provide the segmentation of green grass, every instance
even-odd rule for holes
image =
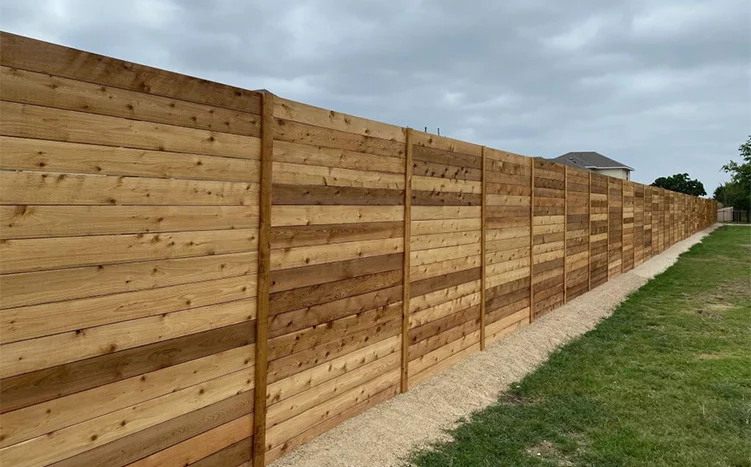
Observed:
[[[629,297],[612,315],[595,329],[555,352],[548,361],[509,390],[497,403],[477,413],[451,433],[455,441],[441,443],[413,454],[408,461],[418,466],[554,466],[579,465],[608,466],[751,466],[751,230],[743,227],[722,227],[682,256],[676,264]]]

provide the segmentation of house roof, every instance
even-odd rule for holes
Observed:
[[[569,152],[551,160],[571,166],[583,169],[625,169],[631,171],[635,169],[622,163],[614,160],[596,152],[590,151],[584,152]]]

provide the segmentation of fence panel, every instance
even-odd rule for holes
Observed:
[[[589,266],[590,260],[589,251],[590,247],[589,222],[590,199],[589,172],[569,167],[566,174],[566,291],[566,300],[570,300],[589,291]]]
[[[479,350],[480,343],[482,258],[481,254],[482,168],[482,147],[465,143],[457,147],[450,139],[415,132],[413,149],[411,226],[408,372],[409,388],[417,384],[472,352]]]
[[[532,260],[532,282],[533,320],[561,305],[564,301],[565,226],[565,166],[535,158],[534,163],[533,233]]]
[[[622,184],[623,204],[623,214],[622,239],[623,243],[622,248],[622,272],[626,272],[634,268],[634,241],[635,219],[635,191],[633,182],[623,180]]]
[[[486,341],[491,343],[520,327],[529,323],[530,315],[531,207],[531,159],[487,148],[486,153],[486,191],[485,195],[486,211],[485,227],[486,279],[485,285],[486,315]]]
[[[623,181],[619,179],[608,178],[609,201],[609,221],[608,242],[609,250],[608,279],[613,278],[621,274],[622,268],[623,225]]]
[[[265,446],[267,463],[306,442],[344,420],[396,394],[400,379],[400,366],[404,233],[405,159],[405,135],[401,129],[281,99],[275,97],[270,256],[271,275],[268,326],[268,378]]]
[[[132,462],[159,463],[167,457],[193,462],[206,458],[225,458],[242,463],[251,456],[258,222],[260,105],[259,94],[10,35],[2,34],[1,69],[2,218],[0,328],[2,434],[0,444],[0,465],[124,465]]]

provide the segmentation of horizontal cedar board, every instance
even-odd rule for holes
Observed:
[[[498,161],[500,162],[521,165],[525,167],[529,167],[532,159],[528,157],[512,153],[491,148],[486,148],[486,158],[492,162]]]
[[[274,205],[271,211],[271,227],[301,225],[317,225],[351,223],[399,221],[403,219],[404,211],[403,206],[373,206],[369,205],[345,206],[322,206],[310,205],[306,206],[290,205]]]
[[[459,167],[451,165],[447,165],[434,162],[420,161],[413,161],[412,175],[416,175],[450,179],[482,181],[482,169],[463,167]]]
[[[348,279],[359,276],[393,270],[401,268],[403,256],[400,252],[394,254],[356,259],[329,264],[316,265],[297,268],[272,271],[270,275],[271,283],[271,293]]]
[[[413,298],[432,292],[468,282],[477,280],[481,278],[481,268],[475,268],[444,275],[410,283],[410,297]]]
[[[50,205],[185,205],[235,205],[252,206],[254,210],[258,204],[259,185],[254,183],[209,181],[73,174],[63,174],[43,172],[20,172],[0,171],[0,185],[4,186],[0,198],[0,204],[5,205],[43,204]]]
[[[306,165],[331,167],[356,170],[403,174],[405,170],[405,160],[403,155],[381,156],[375,159],[372,155],[360,152],[281,141],[274,141],[273,160],[277,162]]]
[[[252,250],[256,249],[258,232],[257,228],[256,229],[230,230],[183,232],[155,234],[118,235],[6,240],[0,244],[0,254],[3,258],[0,270],[3,274],[92,265],[102,265],[121,262],[186,257],[203,256]]]
[[[481,205],[482,199],[482,195],[479,193],[441,192],[422,190],[411,190],[412,195],[411,197],[413,206],[449,206],[453,205],[458,206],[477,206]]]
[[[281,250],[277,249],[271,251],[270,262],[272,270],[294,268],[326,263],[332,263],[366,257],[371,257],[396,253],[403,251],[403,239],[399,238],[381,240],[368,240],[356,242],[350,242],[337,245],[321,245],[298,247]]]
[[[529,182],[519,185],[513,185],[502,183],[493,183],[486,180],[485,185],[486,194],[495,194],[519,196],[530,196],[531,188]]]
[[[0,308],[5,308],[59,301],[183,284],[200,281],[232,277],[255,273],[257,264],[257,253],[253,251],[240,253],[175,259],[168,259],[107,265],[98,265],[59,270],[0,275]]]
[[[395,319],[401,317],[402,304],[397,302],[376,308],[369,307],[366,311],[342,317],[329,322],[324,326],[315,326],[274,337],[269,340],[268,357],[270,361],[290,355],[302,352],[307,352],[311,349],[334,342],[343,337],[349,336],[361,331],[377,327]]]
[[[328,301],[319,303],[302,308],[295,305],[291,311],[281,312],[275,312],[269,322],[269,336],[273,338],[303,330],[307,328],[318,326],[324,323],[328,326],[333,321],[378,308],[379,309],[401,301],[402,297],[401,283],[387,288],[376,289],[357,295],[359,291],[353,289],[350,296],[344,296],[340,298],[335,297]]]
[[[257,208],[244,206],[55,206],[24,205],[22,206],[0,206],[0,239],[121,234],[174,232],[189,230],[212,230],[253,229],[258,227],[259,217]]]
[[[360,152],[368,154],[396,157],[404,155],[405,147],[404,143],[361,135],[339,130],[325,128],[275,117],[274,122],[274,139],[287,142]]]
[[[253,346],[245,346],[165,368],[146,374],[144,378],[136,376],[116,383],[97,387],[91,390],[77,393],[33,406],[3,414],[3,425],[2,430],[4,438],[0,445],[4,447],[13,444],[100,416],[112,411],[136,405],[149,399],[180,390],[242,369],[254,365],[247,357],[254,354]],[[80,406],[86,406],[86,411],[80,410]],[[37,420],[34,424],[28,423],[29,420]]]
[[[136,149],[100,145],[0,136],[0,146],[3,150],[3,156],[0,160],[0,168],[10,170],[41,171],[59,173],[70,173],[157,178],[174,178],[188,180],[199,180],[249,182],[259,182],[260,161],[254,160],[186,153]]]
[[[404,190],[363,187],[331,186],[311,185],[286,185],[274,184],[272,190],[272,203],[276,205],[402,205],[404,201]]]
[[[363,275],[338,281],[330,282],[273,293],[270,297],[269,315],[272,317],[278,314],[294,310],[298,310],[329,302],[362,294],[401,285],[400,277],[402,273],[401,269],[394,269],[389,271]]]
[[[472,319],[479,319],[480,309],[480,304],[470,307],[454,310],[453,313],[420,326],[410,329],[409,334],[409,340],[411,346],[417,343],[463,324]]]
[[[331,186],[350,187],[377,188],[402,190],[404,186],[404,177],[400,174],[362,170],[348,169],[281,162],[273,162],[272,180],[273,184]]]
[[[246,299],[177,311],[165,315],[151,316],[94,327],[5,344],[0,359],[0,376],[8,377],[49,367],[61,365],[82,359],[100,356],[121,349],[128,349],[202,332],[215,328],[230,326],[248,320],[254,320],[256,316],[256,299]]]
[[[467,320],[456,326],[440,333],[427,338],[409,346],[409,357],[410,363],[431,352],[447,345],[457,340],[472,334],[480,328],[479,305],[476,312],[468,313]]]
[[[20,36],[2,31],[0,38],[3,45],[0,55],[0,65],[27,70],[110,86],[195,102],[257,114],[260,114],[261,98],[260,93],[154,68]]]
[[[416,251],[428,249],[468,244],[479,243],[481,239],[481,231],[473,231],[471,232],[441,233],[429,235],[416,235],[411,237],[410,247],[411,251]]]
[[[406,132],[404,128],[321,108],[275,96],[274,101],[274,116],[279,118],[336,130],[403,143],[406,141]]]
[[[268,380],[270,384],[309,369],[329,362],[337,358],[376,343],[398,335],[401,329],[401,315],[365,330],[344,336],[337,340],[315,347],[304,352],[300,352],[274,360],[270,361],[268,367]]]
[[[260,116],[247,113],[153,95],[76,80],[1,66],[0,75],[3,85],[0,89],[0,99],[13,102],[51,107],[126,118],[142,121],[175,125],[214,131],[260,137]]]
[[[272,227],[271,232],[271,249],[350,242],[354,241],[403,237],[403,222],[397,221],[395,222],[384,222],[320,225],[301,225]]]
[[[221,303],[251,298],[256,296],[256,276],[237,276],[226,278],[101,296],[8,309],[0,311],[0,342],[6,343],[58,333],[82,329],[152,316]]]
[[[412,143],[418,147],[422,147],[438,149],[454,153],[458,153],[473,156],[481,159],[482,153],[482,146],[471,143],[442,136],[420,132],[412,132]]]
[[[81,465],[104,465],[122,467],[145,457],[181,443],[241,417],[247,417],[253,413],[253,404],[254,390],[249,390],[210,405],[124,437],[112,442],[50,465],[57,467],[77,467]]]
[[[3,379],[0,388],[2,399],[0,409],[3,413],[40,403],[53,399],[147,373],[235,348],[255,343],[255,321],[246,321],[234,325],[223,327],[130,349],[117,351],[96,357],[56,366]]]
[[[0,134],[8,136],[112,146],[120,146],[138,149],[177,152],[252,159],[260,159],[260,138],[162,124],[158,124],[66,110],[0,101]]]

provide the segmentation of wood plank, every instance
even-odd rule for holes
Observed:
[[[256,251],[208,256],[105,265],[99,265],[59,270],[0,275],[0,308],[8,308],[103,295],[190,283],[205,280],[212,280],[250,274],[255,274]]]
[[[403,260],[402,269],[402,315],[401,326],[400,383],[399,387],[402,394],[409,389],[408,357],[409,347],[408,337],[409,333],[410,313],[411,283],[410,275],[411,271],[412,225],[412,218],[411,209],[413,201],[412,182],[413,173],[411,169],[414,163],[413,130],[409,127],[406,131],[405,150],[405,187],[404,212],[403,216],[404,226]]]
[[[413,160],[415,161],[436,163],[446,165],[478,169],[482,169],[482,161],[480,155],[466,154],[459,152],[455,152],[437,148],[420,145],[415,145],[414,149]]]
[[[481,181],[482,177],[482,169],[478,169],[469,167],[458,167],[454,165],[448,165],[430,161],[414,161],[412,165],[412,171],[413,175],[451,179],[464,180]]]
[[[405,199],[403,190],[376,188],[304,185],[282,185],[274,184],[272,196],[274,205],[401,205]]]
[[[271,280],[271,229],[273,218],[272,204],[273,152],[276,126],[273,118],[275,96],[268,92],[264,92],[262,103],[261,165],[260,182],[261,186],[259,203],[260,213],[258,252],[257,310],[257,316],[255,333],[257,337],[253,380],[255,388],[252,451],[252,462],[254,467],[265,467],[264,448],[266,433],[265,425],[266,413],[266,397],[268,381],[268,320],[270,304]]]
[[[356,170],[384,172],[401,174],[405,171],[404,158],[398,155],[391,157],[381,155],[376,158],[368,154],[352,151],[280,141],[275,141],[274,148],[274,161],[287,163],[331,167]]]
[[[479,206],[482,201],[479,193],[468,193],[452,192],[415,190],[412,194],[412,201],[414,206]]]
[[[388,173],[363,170],[345,169],[334,167],[313,166],[309,165],[280,162],[273,162],[273,183],[275,184],[352,187],[404,190],[404,184],[403,175],[395,173]]]
[[[271,251],[271,268],[275,270],[286,269],[319,264],[330,263],[355,259],[398,253],[403,251],[403,239],[399,238],[371,240],[344,243],[335,245],[319,245],[289,248],[284,250],[279,249]]]
[[[253,298],[256,294],[255,276],[238,276],[226,278],[102,296],[0,310],[0,342],[7,343],[120,322],[237,300]]]
[[[240,391],[252,389],[252,371],[242,370],[213,380],[153,399],[137,405],[109,413],[100,417],[57,431],[54,436],[43,435],[13,446],[0,450],[0,460],[3,464],[24,467],[46,464],[69,457],[152,426],[172,418],[209,405],[232,396]]]
[[[257,206],[259,184],[249,183],[184,180],[96,175],[64,174],[45,172],[18,172],[0,171],[0,184],[4,187],[0,196],[0,204],[23,205],[29,204],[56,205],[64,204],[73,205],[228,205]]]
[[[57,108],[132,119],[242,135],[260,136],[260,119],[257,115],[180,100],[152,95],[147,93],[121,89],[40,73],[2,66],[0,70],[0,79],[3,83],[0,93],[0,99],[18,103],[39,105]]]
[[[260,115],[261,99],[260,93],[141,65],[4,32],[0,36],[3,46],[0,55],[0,63],[5,66],[40,72],[72,79],[138,91],[144,91],[151,94],[185,100],[252,113]]]
[[[183,231],[250,229],[258,228],[258,208],[247,206],[58,206],[20,205],[18,206],[0,206],[0,239],[101,235],[176,232]]]
[[[0,358],[0,377],[5,378],[25,373],[111,353],[180,337],[255,319],[256,315],[255,299],[248,299],[174,312],[164,315],[153,316],[96,327],[83,329],[27,340],[5,344],[1,347]]]
[[[412,237],[410,247],[412,251],[427,250],[444,247],[456,246],[476,243],[480,243],[482,235],[481,231],[468,232],[445,233],[431,234]]]
[[[403,221],[403,206],[290,206],[286,206],[272,206],[271,223],[272,227],[298,225],[316,225],[350,223],[375,222]]]
[[[104,465],[116,467],[121,467],[130,463],[178,444],[241,417],[247,417],[252,414],[254,391],[249,390],[189,413],[179,416],[133,434],[121,438],[93,449],[50,465],[57,467],[77,467],[81,465]]]
[[[420,265],[413,265],[410,269],[410,281],[419,281],[434,277],[455,273],[470,269],[481,268],[482,256],[479,253],[471,256],[462,256],[457,258],[444,260]]]
[[[399,350],[401,345],[401,336],[394,336],[342,355],[324,364],[315,366],[280,380],[275,381],[268,386],[267,402],[270,407],[303,393],[310,389],[335,379],[359,368],[390,356],[400,356]]]
[[[271,248],[276,249],[303,246],[342,243],[356,241],[403,237],[403,223],[398,221],[390,222],[361,223],[351,224],[309,225],[272,227],[271,233]]]
[[[48,172],[124,176],[138,176],[152,178],[175,178],[189,180],[231,181],[242,182],[257,182],[260,165],[259,161],[253,160],[185,153],[138,149],[35,139],[0,136],[0,145],[3,151],[3,156],[0,160],[0,168],[11,170],[40,171]]]
[[[277,97],[274,103],[274,117],[342,131],[364,136],[379,138],[402,143],[406,142],[406,130],[403,128],[325,109],[294,101]]]
[[[401,268],[372,274],[361,275],[346,279],[273,293],[270,298],[270,316],[290,311],[297,310],[341,299],[396,286],[401,286],[401,279],[402,273]]]
[[[240,442],[252,436],[253,430],[251,417],[240,417],[226,424],[203,433],[195,437],[139,460],[130,466],[135,467],[183,467],[187,465],[191,465],[220,451],[230,446]]]
[[[256,250],[258,232],[256,228],[239,230],[205,231],[146,234],[111,235],[57,238],[22,239],[6,240],[0,244],[0,254],[3,258],[0,268],[2,274],[91,265],[102,265],[121,262],[201,256]]]
[[[412,188],[416,190],[425,191],[438,191],[473,194],[476,193],[481,193],[481,182],[450,179],[446,179],[413,175],[412,182]]]
[[[120,146],[137,149],[177,152],[241,158],[258,160],[260,153],[260,138],[167,125],[51,108],[0,101],[0,134],[8,136],[112,146]]]
[[[145,377],[137,376],[69,395],[3,414],[3,424],[0,428],[0,447],[4,447],[104,415],[110,412],[135,405],[151,399],[244,369],[249,369],[254,363],[247,358],[253,351],[251,344],[147,373]]]
[[[481,214],[481,206],[415,206],[412,210],[411,221],[432,220],[455,219],[474,218],[480,218]]]
[[[478,231],[481,229],[481,221],[478,215],[478,218],[474,218],[450,220],[411,221],[411,228],[413,235],[421,235],[453,232]]]
[[[298,268],[271,271],[271,293],[346,279],[364,275],[399,269],[402,264],[402,253],[396,253],[388,255],[357,259],[329,264],[316,265]]]
[[[365,153],[390,157],[404,157],[404,142],[393,141],[361,135],[344,131],[306,124],[282,118],[275,117],[274,134],[274,139],[289,142]]]

